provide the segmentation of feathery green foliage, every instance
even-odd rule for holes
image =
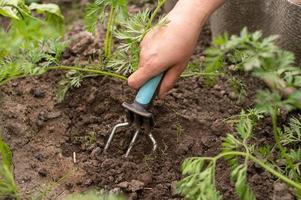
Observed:
[[[251,72],[253,76],[257,77],[269,83],[272,88],[279,89],[284,89],[288,87],[292,87],[300,90],[301,73],[301,69],[294,66],[294,54],[283,50],[277,47],[274,43],[278,36],[272,36],[265,38],[262,37],[262,33],[258,31],[250,34],[246,28],[241,31],[240,36],[233,36],[229,37],[228,34],[218,37],[214,41],[212,47],[206,50],[205,72],[211,73],[224,71],[226,64],[231,64],[235,65],[236,70]],[[207,77],[208,83],[214,83],[217,77]]]
[[[259,159],[255,155],[255,146],[249,143],[253,133],[254,128],[258,120],[259,120],[263,117],[262,112],[253,109],[248,112],[243,111],[239,117],[239,120],[232,120],[236,125],[236,133],[228,134],[223,143],[223,148],[221,153],[213,157],[198,157],[186,159],[182,166],[182,173],[185,177],[177,184],[178,192],[181,193],[187,199],[196,199],[201,200],[216,199],[220,199],[222,198],[215,186],[215,176],[216,164],[222,157],[228,161],[231,172],[231,180],[234,184],[236,193],[241,200],[256,200],[255,196],[247,181],[247,170],[250,161],[254,162],[273,175],[296,189],[296,193],[300,193],[301,189],[301,185],[300,181],[293,180],[282,174],[282,171],[276,170],[277,166],[274,166],[269,162]],[[292,150],[292,155],[297,159],[301,158],[298,154],[301,150]],[[298,162],[297,167],[301,166]]]
[[[122,74],[128,75],[135,71],[138,67],[139,61],[139,55],[140,49],[139,45],[142,40],[144,36],[149,30],[148,26],[151,14],[149,10],[145,10],[147,11],[139,12],[120,24],[122,28],[116,31],[115,34],[116,38],[120,40],[121,44],[117,48],[113,55],[112,59],[107,63],[107,68]]]
[[[95,2],[89,5],[86,10],[85,20],[87,28],[89,31],[94,32],[99,22],[104,23],[106,23],[106,30],[107,28],[104,44],[104,50],[106,59],[108,60],[110,59],[113,48],[113,33],[120,21],[126,18],[127,18],[128,12],[127,8],[128,4],[127,0],[95,0]],[[108,12],[108,17],[106,14],[107,10]]]
[[[18,193],[16,183],[15,184],[12,168],[12,153],[8,145],[4,142],[2,138],[0,136],[0,153],[1,157],[0,162],[0,199],[4,198],[5,200],[5,197],[18,198]]]
[[[152,12],[148,10],[143,11],[135,14],[131,16],[126,20],[120,22],[121,28],[115,31],[115,36],[120,42],[115,51],[111,59],[107,64],[107,68],[116,72],[124,75],[128,75],[134,72],[138,68],[139,60],[140,47],[140,43],[144,37],[150,30],[153,26],[154,21],[159,11],[164,4],[166,0],[158,0],[156,9]],[[163,26],[167,23],[164,18],[160,18],[156,26]]]

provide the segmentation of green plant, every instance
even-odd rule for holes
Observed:
[[[12,165],[12,153],[9,147],[0,136],[0,153],[1,157],[0,162],[0,199],[8,197],[16,199],[19,199],[18,194],[18,192],[16,184],[14,180]]]
[[[248,166],[251,161],[255,163],[282,181],[295,188],[296,192],[300,194],[301,188],[300,182],[295,181],[284,175],[279,171],[270,163],[260,159],[254,156],[255,146],[249,143],[252,136],[254,127],[257,121],[262,118],[262,114],[254,115],[255,112],[246,113],[243,110],[238,121],[236,121],[236,133],[230,134],[224,139],[222,152],[216,156],[212,157],[198,157],[186,159],[182,166],[182,172],[185,177],[180,181],[178,183],[177,187],[179,192],[185,196],[188,199],[210,200],[221,199],[222,197],[216,188],[215,179],[215,175],[216,165],[219,160],[223,158],[228,161],[231,171],[231,180],[234,184],[236,193],[242,200],[251,200],[256,198],[247,182],[247,172]]]
[[[45,17],[45,21],[49,22],[56,26],[61,30],[63,30],[63,22],[64,18],[62,14],[58,5],[50,3],[46,4],[40,4],[33,2],[28,6],[26,4],[24,0],[0,0],[0,15],[2,15],[6,17],[8,17],[14,20],[21,20],[27,18],[35,19],[36,20],[40,21],[39,19],[33,16],[32,12],[34,11],[39,14],[43,14]]]
[[[139,61],[140,43],[144,37],[150,30],[153,26],[154,21],[163,5],[165,4],[166,0],[157,0],[157,6],[153,12],[146,10],[142,12],[139,12],[120,22],[121,28],[115,31],[115,36],[120,42],[116,49],[117,49],[113,54],[112,58],[107,64],[106,68],[122,74],[124,75],[128,75],[135,71],[138,67]],[[164,18],[160,18],[156,26],[163,26],[167,23]]]
[[[86,14],[85,19],[86,25],[89,31],[94,32],[100,20],[101,23],[106,23],[106,30],[107,28],[104,44],[104,50],[106,59],[110,59],[113,47],[113,33],[120,21],[126,18],[127,18],[128,13],[127,6],[127,0],[95,0],[95,2],[89,5],[86,10]],[[106,14],[105,14],[108,9],[109,11],[108,17]]]
[[[85,149],[89,149],[94,145],[96,144],[97,138],[97,133],[95,132],[89,132],[89,133],[83,136],[79,136],[75,138],[75,141],[77,141],[82,145],[83,145],[84,150]]]
[[[235,65],[235,70],[242,71],[251,72],[252,75],[261,79],[267,83],[272,89],[277,90],[287,95],[289,91],[295,91],[300,88],[301,78],[301,68],[294,66],[294,54],[290,52],[282,50],[274,44],[277,36],[271,36],[267,38],[263,38],[261,32],[259,31],[253,33],[249,33],[245,27],[239,36],[232,35],[230,38],[228,34],[218,37],[214,40],[212,46],[206,50],[205,68],[205,72],[210,73],[222,72],[226,69],[225,66],[230,65]],[[205,77],[209,83],[214,83],[214,82],[218,76]]]

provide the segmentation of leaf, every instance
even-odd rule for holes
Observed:
[[[1,157],[0,168],[0,197],[16,197],[17,195],[17,188],[14,179],[12,169],[12,153],[9,147],[0,136],[0,153]]]
[[[245,165],[238,165],[231,173],[231,179],[235,184],[235,191],[241,200],[256,200],[255,196],[247,182],[247,166]]]
[[[1,157],[2,165],[9,166],[9,168],[12,164],[12,154],[10,150],[8,145],[4,142],[2,138],[0,136],[0,153]]]
[[[98,4],[94,3],[90,4],[89,4],[86,9],[85,18],[84,16],[85,25],[88,31],[94,33],[96,30],[97,25],[99,21],[103,21],[104,17],[104,13],[105,7],[103,6],[99,6]]]
[[[183,195],[187,200],[221,200],[221,196],[217,190],[214,181],[215,167],[215,163],[211,162],[205,167],[203,168],[204,161],[203,158],[191,158],[193,159],[188,159],[183,162],[182,168],[183,174],[186,174],[187,176],[177,183],[177,191]]]
[[[46,21],[52,25],[57,28],[57,30],[63,33],[64,23],[64,17],[61,13],[60,7],[58,5],[50,3],[44,4],[32,3],[29,7],[30,10],[35,10],[37,13],[45,15],[45,17]]]
[[[0,15],[14,19],[19,20],[21,19],[20,16],[23,17],[23,14],[28,15],[29,15],[29,13],[28,9],[23,0],[0,0]]]
[[[50,3],[44,4],[32,3],[29,7],[30,10],[36,10],[38,13],[45,14],[45,13],[54,15],[62,19],[63,21],[64,17],[61,13],[61,11],[58,5]]]

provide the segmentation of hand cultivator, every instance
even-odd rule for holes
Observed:
[[[159,86],[163,76],[163,73],[151,79],[144,85],[140,88],[133,103],[131,104],[125,102],[121,105],[125,108],[126,116],[126,122],[117,124],[113,129],[106,144],[104,151],[106,153],[111,143],[115,133],[116,133],[117,129],[124,127],[128,127],[135,126],[136,129],[134,135],[126,152],[125,157],[129,157],[128,156],[136,141],[139,134],[143,129],[150,139],[153,145],[153,153],[157,147],[157,143],[151,132],[151,130],[154,125],[154,119],[152,114],[147,110],[155,96],[158,86]]]

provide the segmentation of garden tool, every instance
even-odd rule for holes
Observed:
[[[144,84],[139,90],[137,94],[133,103],[127,103],[125,102],[121,105],[125,108],[126,118],[126,122],[117,124],[113,129],[105,146],[104,151],[106,153],[117,130],[121,128],[126,127],[134,126],[136,129],[134,133],[133,137],[126,152],[125,157],[129,157],[128,156],[136,141],[139,134],[144,131],[150,139],[153,145],[153,153],[157,147],[157,143],[151,132],[152,128],[154,125],[154,121],[153,114],[147,110],[152,103],[153,100],[156,95],[158,89],[162,79],[164,73],[163,73],[151,79]]]

